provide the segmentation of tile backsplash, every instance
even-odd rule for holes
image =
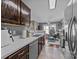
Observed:
[[[26,28],[22,26],[18,27],[6,26],[2,25],[1,28],[1,30],[9,30],[10,29],[12,33],[13,36],[20,36],[21,37],[24,30],[26,29],[27,30]]]

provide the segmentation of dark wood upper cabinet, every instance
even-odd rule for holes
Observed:
[[[2,0],[1,7],[1,21],[5,23],[18,24],[20,24],[19,17],[20,17],[19,13],[20,15],[20,11],[17,11],[21,9],[20,8],[18,5],[20,5],[20,0]]]
[[[30,8],[26,5],[25,6],[24,2],[21,1],[21,24],[23,25],[27,24],[25,25],[29,25],[30,23],[30,17],[31,19],[30,15],[31,17],[31,12]]]
[[[27,7],[29,6],[27,6],[20,0],[2,0],[1,3],[1,22],[4,23],[17,24],[21,25],[25,25],[26,23],[29,24],[30,22],[29,23],[30,19],[30,9]],[[28,14],[28,15],[27,16],[27,14]]]

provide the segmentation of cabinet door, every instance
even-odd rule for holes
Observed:
[[[45,44],[45,40],[44,37],[45,36],[41,37],[42,43],[42,48]]]
[[[29,48],[30,47],[26,46],[25,47],[18,51],[18,58],[16,59],[30,59],[28,58],[29,54]]]
[[[22,51],[22,52],[18,54],[18,59],[26,59],[27,57],[27,53],[26,55],[27,52],[26,51]]]
[[[38,55],[39,55],[42,49],[42,38],[41,36],[38,40]]]
[[[27,7],[29,6],[26,6],[21,0],[21,23],[22,25],[26,25],[29,26],[30,22],[31,10]]]
[[[1,13],[2,11],[1,16],[1,22],[14,24],[19,24],[20,23],[19,18],[20,7],[17,5],[20,5],[20,0],[2,0],[1,7]]]

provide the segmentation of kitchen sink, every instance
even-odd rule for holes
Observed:
[[[38,37],[42,34],[36,34],[34,35],[32,36],[34,37]]]

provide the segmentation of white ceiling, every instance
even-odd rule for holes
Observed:
[[[32,18],[30,19],[40,22],[51,22],[49,21],[54,22],[59,21],[64,18],[64,10],[66,7],[69,1],[70,0],[57,0],[56,4],[57,2],[56,7],[56,8],[52,10],[50,10],[48,6],[50,6],[48,4],[48,0],[23,0],[25,4],[29,5],[32,11],[32,17],[31,15]]]

